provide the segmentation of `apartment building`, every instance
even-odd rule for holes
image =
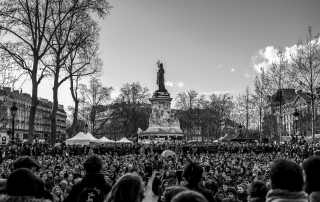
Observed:
[[[18,90],[11,91],[9,87],[0,89],[1,111],[1,115],[0,130],[1,138],[7,136],[7,131],[11,130],[12,126],[12,121],[10,108],[11,108],[13,102],[15,102],[18,109],[17,114],[15,118],[15,132],[14,137],[22,140],[28,138],[29,120],[30,109],[31,105],[31,95]],[[50,134],[51,130],[50,125],[50,114],[52,109],[53,103],[45,99],[39,98],[39,105],[38,103],[35,119],[35,126],[34,131],[35,135],[34,139],[45,139],[45,137],[50,140]],[[67,117],[63,105],[59,105],[57,115],[56,117],[57,121],[57,139],[65,139],[66,131],[66,121]]]

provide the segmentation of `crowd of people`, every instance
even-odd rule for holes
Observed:
[[[270,202],[287,201],[320,201],[320,174],[318,174],[320,167],[320,146],[318,142],[309,144],[302,140],[293,142],[281,144],[270,143],[238,142],[202,143],[189,144],[185,143],[141,144],[110,144],[76,145],[68,146],[64,144],[53,146],[42,143],[31,144],[27,143],[11,144],[2,147],[0,155],[0,172],[1,176],[0,185],[0,201],[39,201],[68,202],[78,201],[137,202],[142,201],[148,181],[152,180],[152,192],[158,196],[158,202],[203,201],[231,202],[266,201]],[[162,153],[166,150],[174,151],[175,155],[166,156]]]

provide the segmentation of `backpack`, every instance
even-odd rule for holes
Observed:
[[[100,188],[96,187],[92,188],[84,188],[81,192],[78,199],[78,202],[100,202],[104,201],[104,194],[101,190]]]

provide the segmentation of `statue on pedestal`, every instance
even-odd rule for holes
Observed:
[[[167,91],[165,87],[165,82],[164,75],[165,71],[163,67],[163,65],[160,61],[159,59],[157,63],[157,64],[159,68],[157,75],[157,79],[158,89],[156,92],[156,93],[160,92],[167,93]]]

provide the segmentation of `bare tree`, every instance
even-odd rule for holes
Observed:
[[[51,58],[51,63],[46,64],[53,76],[53,106],[50,117],[51,121],[51,143],[54,144],[56,137],[56,115],[58,108],[58,90],[61,85],[71,77],[78,77],[90,75],[100,71],[101,66],[89,65],[92,61],[97,58],[99,31],[100,30],[97,23],[91,18],[89,13],[97,13],[100,17],[104,17],[108,13],[110,8],[109,4],[104,1],[86,0],[79,1],[65,0],[60,1],[56,1],[52,5],[56,10],[56,14],[49,17],[52,27],[53,28],[48,31],[50,36],[51,35],[50,31],[55,29],[54,28],[58,25],[57,31],[53,35],[52,41],[48,41],[50,48]],[[86,56],[86,60],[81,60],[81,63],[76,64],[75,58],[79,54]]]
[[[264,109],[268,103],[269,90],[268,92],[268,90],[270,85],[269,82],[268,78],[267,78],[264,70],[262,67],[261,72],[261,74],[260,75],[255,77],[254,86],[255,84],[254,94],[252,95],[253,101],[257,107],[259,111],[259,138],[261,142],[262,134],[262,128],[263,114]]]
[[[152,110],[147,107],[149,104],[149,99],[151,95],[147,87],[142,87],[139,82],[134,82],[132,83],[127,83],[123,85],[120,89],[120,93],[113,104],[113,111],[115,112],[113,121],[117,124],[118,128],[122,129],[125,137],[134,134],[139,128],[143,129],[147,129],[149,120],[149,115]]]
[[[90,80],[89,85],[81,84],[80,86],[80,90],[81,98],[82,96],[84,103],[86,111],[87,109],[87,114],[86,116],[90,118],[91,127],[91,131],[94,136],[97,132],[96,127],[98,117],[99,119],[100,112],[106,111],[111,101],[111,93],[114,89],[111,87],[104,87],[100,81],[99,79],[92,77]]]
[[[312,27],[308,27],[308,34],[306,38],[306,42],[303,43],[302,39],[299,40],[295,52],[290,53],[290,58],[289,63],[285,67],[286,72],[295,83],[294,85],[310,94],[311,100],[311,133],[314,140],[315,111],[315,107],[316,91],[320,83],[320,34],[314,35],[312,33]]]
[[[32,98],[29,119],[28,139],[32,142],[34,134],[34,126],[36,111],[38,103],[38,87],[43,78],[47,75],[47,69],[41,64],[41,60],[45,58],[50,47],[44,38],[47,37],[49,41],[54,36],[44,36],[49,26],[48,17],[52,14],[52,10],[49,5],[52,2],[48,0],[39,1],[41,0],[8,0],[0,2],[0,34],[3,36],[11,36],[6,38],[1,38],[0,45],[0,50],[6,53],[8,60],[14,63],[26,73],[31,80],[32,84]]]
[[[288,64],[288,61],[282,49],[280,48],[278,52],[278,61],[274,61],[269,69],[266,74],[266,78],[269,82],[269,92],[274,92],[278,93],[272,97],[273,101],[277,102],[276,107],[279,106],[279,119],[280,129],[278,125],[277,130],[279,131],[280,135],[279,140],[281,140],[281,136],[283,135],[283,131],[284,131],[282,119],[283,117],[283,106],[284,102],[283,95],[283,89],[293,87],[292,82],[289,77],[286,73],[285,69]],[[277,110],[276,113],[278,113]]]

